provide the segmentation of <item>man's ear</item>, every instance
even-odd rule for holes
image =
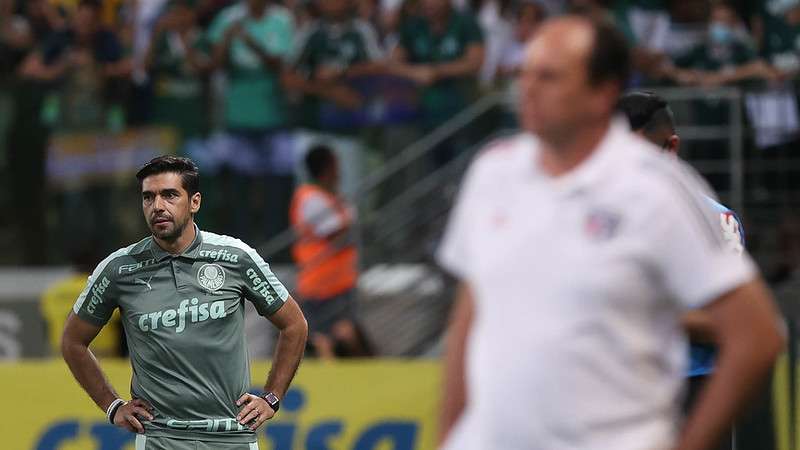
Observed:
[[[190,201],[190,211],[192,214],[196,214],[199,210],[201,205],[201,199],[202,201],[201,194],[198,192],[191,196]]]

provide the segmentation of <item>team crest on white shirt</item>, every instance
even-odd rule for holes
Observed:
[[[205,264],[200,267],[197,274],[197,280],[200,285],[209,291],[212,292],[219,290],[224,284],[225,280],[225,273],[223,268],[217,264],[209,263],[210,264]]]
[[[616,212],[604,209],[595,209],[588,214],[585,224],[585,230],[588,237],[593,240],[602,241],[610,239],[615,236],[621,220],[620,215]]]
[[[742,240],[741,231],[737,220],[733,213],[729,212],[720,213],[720,222],[724,239],[728,249],[734,253],[741,255],[744,250]]]

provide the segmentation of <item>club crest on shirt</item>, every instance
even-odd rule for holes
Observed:
[[[729,212],[720,213],[720,222],[722,230],[723,238],[725,241],[729,250],[736,254],[742,254],[744,250],[742,241],[743,241],[740,228],[739,223],[733,213]]]
[[[615,236],[621,219],[619,214],[605,209],[595,209],[588,214],[585,223],[585,231],[588,237],[593,240],[600,241],[608,240]]]
[[[217,264],[209,263],[210,264],[205,264],[200,267],[197,274],[197,280],[200,285],[209,291],[212,292],[216,291],[222,287],[225,281],[225,273],[223,268]]]

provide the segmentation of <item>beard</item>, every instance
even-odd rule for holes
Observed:
[[[149,222],[149,227],[154,236],[162,240],[170,242],[174,241],[181,236],[188,222],[188,217],[181,222],[175,221],[174,216],[170,222],[166,222],[167,226],[163,227],[158,227],[154,221]]]

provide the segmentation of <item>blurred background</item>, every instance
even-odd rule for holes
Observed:
[[[337,292],[310,292],[302,280],[310,269],[297,242],[304,218],[300,186],[325,185],[335,194],[338,225],[325,233],[358,259],[358,273],[342,283],[355,300],[346,325],[312,335],[309,356],[281,415],[261,432],[262,449],[428,449],[434,442],[438,365],[453,283],[434,263],[433,256],[462,174],[476,151],[491,140],[515,132],[515,78],[523,58],[523,45],[545,18],[571,11],[613,19],[634,46],[636,70],[630,87],[656,91],[672,103],[683,144],[680,155],[701,172],[744,223],[747,247],[773,288],[794,338],[800,275],[800,127],[797,82],[800,78],[800,0],[283,0],[0,0],[0,253],[0,374],[5,396],[25,410],[55,391],[62,393],[53,412],[23,425],[11,425],[20,410],[0,423],[10,449],[132,449],[132,437],[107,425],[69,375],[57,351],[63,322],[92,268],[109,253],[147,235],[134,173],[149,159],[166,153],[191,157],[200,166],[203,203],[197,221],[201,229],[236,236],[257,249],[293,294],[324,301]],[[736,448],[758,450],[799,448],[794,340],[775,370],[772,382],[737,430]],[[93,345],[122,393],[129,379],[125,342],[117,320],[112,320]],[[248,343],[252,359],[268,360],[275,340],[271,328],[252,310],[248,312]],[[260,384],[267,363],[254,365],[254,384]]]

